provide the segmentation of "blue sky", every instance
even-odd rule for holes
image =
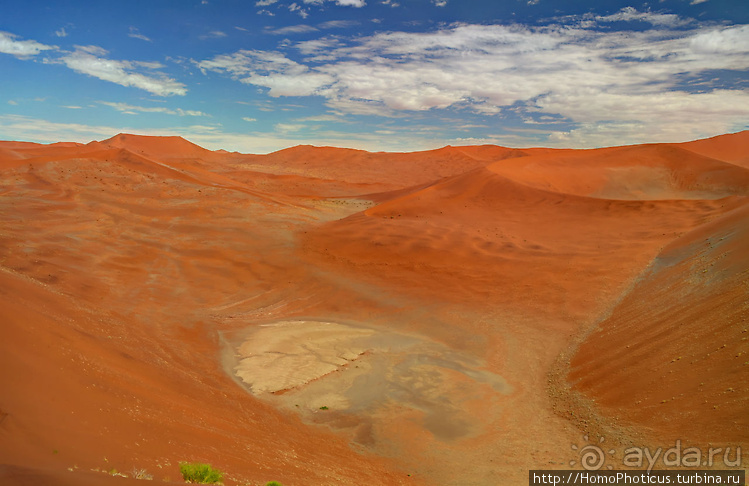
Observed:
[[[646,142],[677,142],[749,129],[749,3],[745,0],[667,0],[648,2],[606,0],[240,0],[19,1],[1,0],[0,9],[0,139],[43,142],[100,140],[121,132],[157,135],[180,135],[207,148],[262,154],[298,144],[329,145],[387,151],[412,151],[444,146],[488,143],[516,147],[539,146],[584,148]]]

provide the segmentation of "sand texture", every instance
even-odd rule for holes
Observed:
[[[261,156],[207,150],[178,137],[119,136],[91,144],[0,142],[0,485],[134,484],[136,479],[111,476],[144,468],[159,482],[182,484],[179,461],[207,461],[225,472],[225,485],[263,484],[274,479],[286,485],[527,485],[529,469],[570,468],[585,437],[605,436],[615,463],[627,446],[672,446],[677,439],[699,447],[749,447],[749,131],[681,144],[654,144],[586,150],[519,149],[491,146],[451,147],[416,153],[378,153],[304,145]]]

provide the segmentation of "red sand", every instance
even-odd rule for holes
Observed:
[[[612,431],[622,443],[637,439],[665,445],[679,438],[705,446],[719,442],[745,446],[749,440],[746,416],[749,368],[747,260],[749,131],[685,144],[646,145],[583,151],[492,147],[454,147],[409,154],[372,153],[332,148],[298,147],[263,156],[208,151],[182,139],[124,135],[86,145],[0,142],[0,309],[5,337],[0,345],[0,467],[1,484],[105,484],[106,471],[145,468],[158,480],[180,481],[179,461],[208,461],[227,473],[226,484],[262,484],[273,479],[288,484],[527,484],[527,469],[562,468],[577,458],[570,448],[585,432]],[[513,387],[509,395],[460,401],[484,426],[472,438],[448,440],[430,435],[418,411],[398,410],[398,420],[379,417],[371,426],[378,442],[368,448],[350,444],[348,434],[310,424],[249,394],[222,367],[220,334],[264,323],[295,319],[361,323],[385,330],[422,335],[482,361]]]

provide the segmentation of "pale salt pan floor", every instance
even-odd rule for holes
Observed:
[[[377,441],[378,421],[406,421],[427,431],[435,438],[446,441],[471,437],[480,434],[487,417],[477,418],[472,409],[478,400],[484,404],[500,400],[512,390],[503,378],[482,368],[482,363],[471,355],[459,352],[423,337],[346,324],[314,321],[285,321],[252,327],[241,343],[233,349],[232,371],[254,395],[301,414],[303,418],[335,428],[351,429],[354,441],[364,445],[374,445]]]

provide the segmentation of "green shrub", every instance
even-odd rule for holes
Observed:
[[[274,481],[269,481],[271,482],[267,482],[265,486],[283,486],[280,482]]]
[[[213,468],[210,464],[196,463],[190,463],[182,462],[180,465],[180,471],[182,474],[185,481],[193,483],[206,484],[214,484],[222,481],[223,475],[219,470]]]

